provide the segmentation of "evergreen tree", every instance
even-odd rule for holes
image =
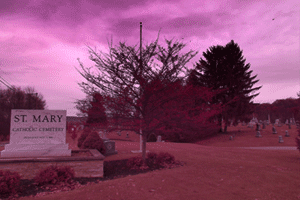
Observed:
[[[259,89],[263,86],[252,88],[254,84],[260,80],[255,80],[257,75],[251,77],[252,70],[249,72],[250,64],[245,64],[246,59],[243,56],[239,46],[233,40],[225,46],[221,46],[219,45],[210,47],[206,52],[203,52],[203,57],[196,65],[195,69],[191,70],[188,80],[189,83],[194,85],[207,87],[217,91],[222,91],[217,95],[215,96],[212,102],[214,104],[223,104],[223,112],[218,117],[220,127],[220,131],[222,131],[222,118],[225,123],[224,133],[226,130],[230,119],[235,121],[248,115],[254,111],[253,101],[250,101],[260,93],[254,94],[252,93]]]
[[[87,96],[86,99],[75,102],[77,104],[76,107],[80,111],[82,116],[87,116],[87,118],[86,125],[101,128],[106,127],[107,123],[106,109],[104,107],[104,100],[102,96],[99,92],[93,92],[93,93]]]

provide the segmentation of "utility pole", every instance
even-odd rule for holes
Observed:
[[[142,113],[140,113],[140,150],[134,151],[131,152],[134,153],[141,153],[142,151],[143,138],[142,133]],[[140,22],[140,61],[139,66],[141,71],[142,69],[143,66],[141,65],[143,64],[142,59],[142,22]],[[141,93],[141,88],[140,91]]]
[[[140,22],[140,69],[142,69],[142,22]],[[142,117],[142,115],[140,112],[140,150],[142,153],[142,145],[143,141],[142,134],[142,130],[141,126],[142,120],[141,121]]]

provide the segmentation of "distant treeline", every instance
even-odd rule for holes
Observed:
[[[272,123],[274,123],[276,118],[277,119],[281,119],[279,120],[284,123],[286,119],[295,118],[295,120],[300,120],[300,98],[295,99],[293,98],[289,98],[285,99],[280,99],[273,102],[272,104],[268,103],[256,104],[255,107],[254,116],[259,120],[266,120],[268,119],[268,115],[270,115],[270,119]]]

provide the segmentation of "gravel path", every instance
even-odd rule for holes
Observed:
[[[283,146],[278,147],[280,146],[276,147],[278,146],[273,147],[275,146],[271,147],[239,147],[237,148],[250,149],[256,149],[271,150],[297,150],[297,147],[287,146],[281,147]]]

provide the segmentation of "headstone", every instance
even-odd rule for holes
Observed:
[[[288,134],[288,130],[286,130],[285,133],[285,137],[290,137],[289,132]]]
[[[10,143],[6,145],[4,149],[1,153],[1,157],[42,157],[71,156],[71,150],[68,149],[68,144],[66,144],[66,110],[21,110],[23,109],[15,110],[11,110]]]
[[[291,123],[288,124],[289,128],[290,130],[291,128]]]
[[[276,119],[275,121],[275,125],[278,125],[279,123],[279,119]]]
[[[229,140],[234,140],[234,138],[235,137],[231,136],[230,135]]]
[[[107,133],[104,129],[104,131],[100,131],[98,132],[100,137],[101,138],[102,138],[105,148],[106,149],[105,156],[115,154],[117,154],[117,151],[115,149],[115,142],[108,139],[106,135],[107,135]]]
[[[260,124],[258,122],[256,125],[256,131],[259,131],[260,129]]]
[[[110,155],[117,154],[117,151],[115,149],[115,142],[110,140],[104,140],[104,145],[106,150],[105,155],[105,156]]]
[[[157,138],[157,142],[161,142],[162,140],[161,141],[161,137],[160,134]]]
[[[242,125],[243,126],[247,125],[246,124],[243,120]]]
[[[277,132],[274,125],[273,125],[272,129],[272,133],[275,134],[277,134]]]
[[[287,118],[285,124],[288,125],[289,121],[288,123],[288,119]]]
[[[101,140],[108,140],[107,136],[106,135],[106,131],[104,131],[100,130],[98,133],[100,137],[101,138],[103,139]]]
[[[126,137],[127,138],[129,138],[129,134],[127,132]]]
[[[279,143],[283,143],[284,142],[281,135],[279,137]]]
[[[256,137],[261,138],[262,136],[260,132],[261,131],[257,131]]]
[[[265,129],[266,127],[265,122],[263,122],[263,127],[261,128]]]
[[[121,136],[121,132],[122,131],[118,130],[117,135],[120,136]]]

